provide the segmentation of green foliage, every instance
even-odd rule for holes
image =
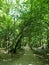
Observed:
[[[20,40],[19,34],[23,36],[21,36],[21,41],[22,39],[22,38],[27,37],[28,37],[29,40],[27,42],[27,39],[24,41],[31,45],[31,43],[33,47],[35,45],[40,46],[47,43],[49,45],[48,41],[49,43],[49,9],[48,4],[49,6],[48,0],[47,1],[43,0],[39,1],[41,0],[26,0],[22,1],[18,0],[14,0],[12,3],[12,1],[0,0],[0,46],[3,47],[3,46],[8,49],[11,48],[9,49],[13,48],[16,49],[14,48],[18,46],[14,46],[18,44],[20,43],[21,45],[22,41],[21,42],[21,44],[20,42],[18,43],[19,39]]]

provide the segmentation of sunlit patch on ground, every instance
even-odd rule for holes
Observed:
[[[45,65],[49,65],[49,64],[45,64]]]

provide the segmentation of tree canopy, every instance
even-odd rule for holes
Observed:
[[[16,51],[16,49],[21,47],[21,45],[24,45],[26,43],[30,45],[32,44],[32,46],[40,46],[44,44],[47,44],[49,48],[49,1],[47,0],[0,0],[0,47],[3,47],[9,49],[13,49],[13,47]]]

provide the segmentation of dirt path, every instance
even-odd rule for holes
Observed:
[[[17,60],[14,61],[13,65],[45,65],[49,65],[49,64],[47,64],[47,60],[46,62],[44,58],[40,58],[35,54],[33,54],[33,53],[29,47],[26,47],[25,49],[25,53]]]
[[[15,58],[13,60],[11,55],[11,59],[9,56],[9,59],[7,55],[7,58],[2,59],[4,58],[1,59],[1,55],[0,57],[0,65],[49,65],[47,61],[49,60],[45,59],[41,56],[39,56],[35,54],[33,54],[33,51],[27,46],[25,47],[24,48],[24,52],[25,50],[24,54],[20,55],[20,58],[18,54],[18,58],[17,55],[13,57]],[[2,54],[2,56],[3,56],[3,55]]]

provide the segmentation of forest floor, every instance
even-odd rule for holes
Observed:
[[[13,54],[15,55],[11,54],[5,54],[7,53],[3,54],[5,53],[0,53],[0,65],[49,65],[49,59],[39,55],[33,54],[32,50],[28,47],[24,47],[24,53],[22,55],[21,51],[19,54]]]

